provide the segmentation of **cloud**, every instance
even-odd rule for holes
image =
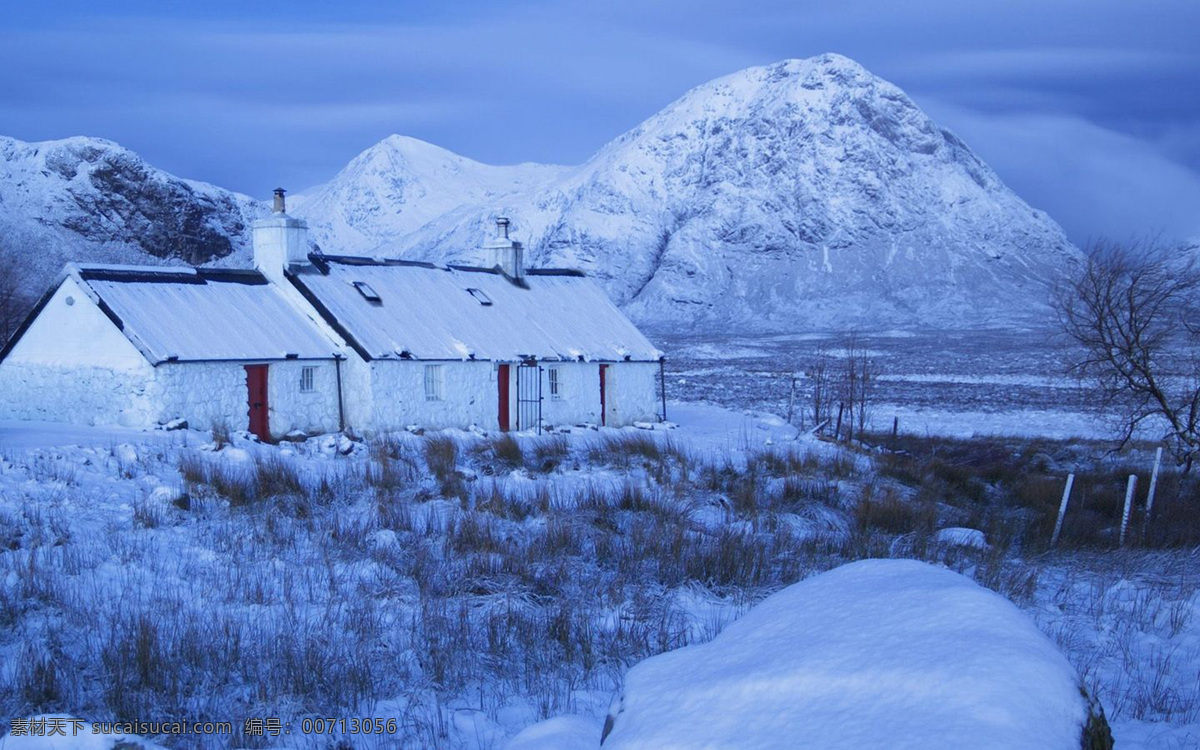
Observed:
[[[1171,238],[1200,237],[1200,175],[1174,161],[1150,143],[1101,127],[1082,118],[1067,115],[983,113],[937,102],[926,102],[926,108],[940,123],[959,134],[1024,200],[1054,216],[1078,245],[1103,236],[1123,241],[1133,236],[1160,232]]]
[[[136,0],[118,4],[63,0],[19,5],[0,28],[0,132],[32,141],[81,133],[112,138],[175,173],[263,196],[278,183],[301,187],[327,179],[358,152],[391,133],[409,134],[485,162],[549,161],[575,164],[697,84],[744,67],[830,51],[844,53],[900,86],[974,145],[1018,191],[1062,221],[1074,237],[1135,231],[1147,225],[1191,231],[1182,206],[1194,198],[1194,171],[1200,170],[1200,96],[1200,49],[1194,41],[1200,3],[1169,0],[1066,2],[1018,0],[989,4],[926,0],[918,5],[871,0],[830,3],[746,3],[735,0],[584,0],[441,3],[295,0],[282,9],[227,0],[185,5]]]

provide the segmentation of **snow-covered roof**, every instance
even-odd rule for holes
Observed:
[[[575,271],[530,270],[520,284],[496,270],[338,256],[314,256],[314,265],[294,273],[289,277],[339,333],[366,359],[490,360],[518,361],[526,358],[601,361],[654,361],[663,356],[590,279]]]
[[[66,272],[94,296],[94,300],[153,365],[171,361],[333,359],[339,346],[321,331],[317,323],[295,308],[260,272],[245,270],[89,265],[69,265]]]

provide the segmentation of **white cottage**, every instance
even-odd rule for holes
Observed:
[[[148,427],[180,419],[201,430],[220,424],[271,439],[296,431],[325,432],[344,429],[366,434],[411,426],[522,430],[581,423],[616,426],[664,417],[662,355],[609,300],[596,284],[577,271],[524,269],[521,245],[509,238],[507,220],[498,220],[496,238],[487,244],[495,265],[491,268],[435,265],[391,259],[309,254],[306,224],[285,214],[282,191],[277,191],[275,215],[254,225],[255,270],[70,265],[0,354],[0,418]]]

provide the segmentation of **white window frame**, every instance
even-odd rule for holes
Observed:
[[[316,390],[315,385],[317,366],[302,366],[300,374],[300,393],[314,393]]]
[[[548,377],[548,387],[551,401],[563,401],[563,382],[561,376],[561,367],[550,367],[547,369]]]
[[[424,367],[424,384],[425,400],[429,402],[443,401],[445,397],[444,388],[444,366],[440,364],[426,364]]]

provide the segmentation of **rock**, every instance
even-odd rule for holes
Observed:
[[[139,457],[137,450],[132,444],[124,443],[114,447],[114,457],[123,463],[129,464],[137,462]]]
[[[989,548],[984,533],[978,530],[962,527],[947,527],[937,531],[934,538],[936,543],[947,546],[962,547],[984,550]]]

